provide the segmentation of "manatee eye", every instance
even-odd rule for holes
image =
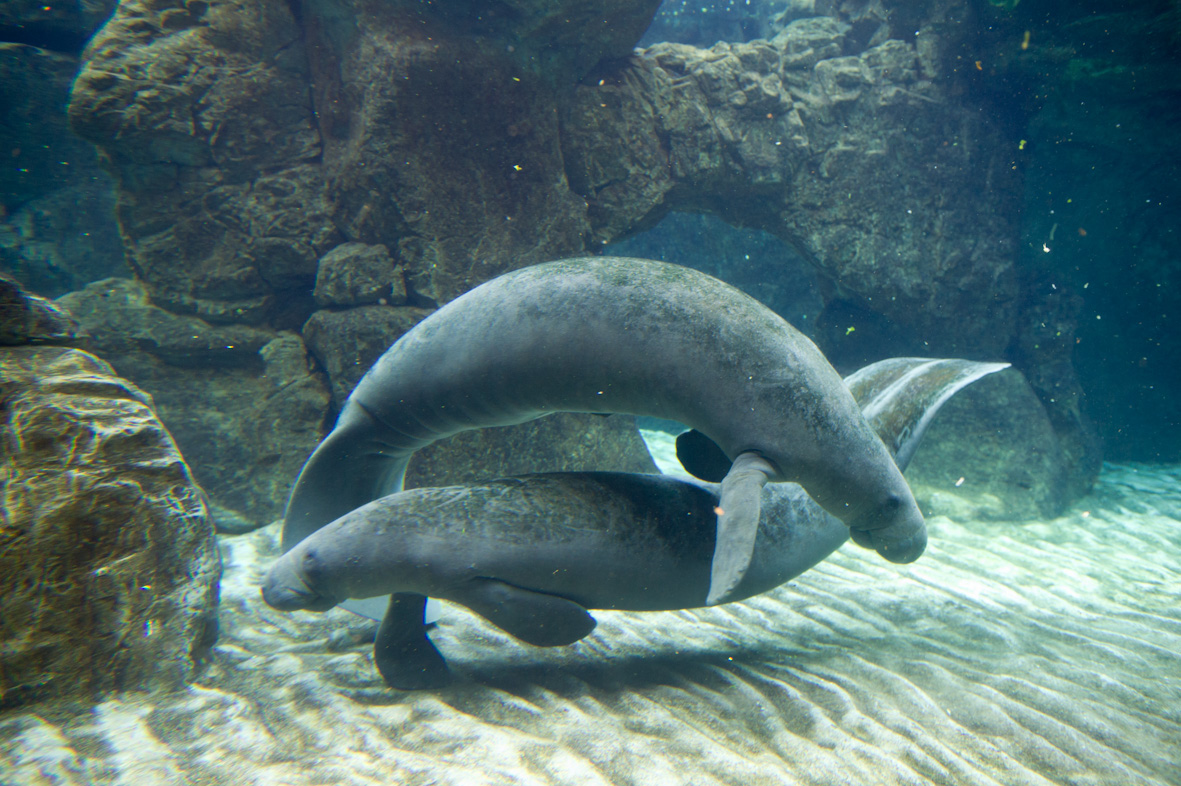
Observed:
[[[306,578],[315,578],[318,573],[320,566],[318,555],[314,549],[308,549],[301,561],[301,568]]]
[[[891,512],[899,510],[903,505],[902,498],[896,494],[891,494],[886,497],[882,507]]]

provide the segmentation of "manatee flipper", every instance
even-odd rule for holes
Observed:
[[[732,467],[732,463],[723,450],[711,439],[701,432],[694,429],[680,434],[676,440],[676,451],[678,460],[688,473],[702,480],[714,483],[721,483]]]
[[[374,648],[374,659],[378,670],[389,687],[406,690],[442,688],[450,682],[450,673],[445,661],[426,634],[424,619],[427,598],[423,595],[408,593],[392,594],[384,619],[377,632]]]
[[[568,599],[517,587],[495,579],[481,578],[467,583],[447,597],[463,604],[515,638],[535,646],[559,646],[573,643],[585,637],[596,627],[596,621],[584,607]]]
[[[744,452],[736,458],[729,472],[722,481],[715,548],[712,563],[710,587],[706,602],[709,606],[719,603],[735,589],[745,575],[751,560],[759,524],[762,488],[775,473],[774,467],[757,452]]]

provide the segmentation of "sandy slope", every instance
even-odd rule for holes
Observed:
[[[459,678],[453,687],[436,693],[401,694],[382,687],[366,647],[327,642],[357,620],[346,612],[284,614],[266,608],[254,583],[275,549],[275,529],[226,540],[223,635],[214,666],[186,693],[160,698],[122,696],[87,709],[42,705],[0,715],[0,783],[7,784],[781,784],[1146,784],[1181,783],[1181,468],[1108,466],[1095,493],[1061,520],[1024,526],[931,520],[931,548],[916,565],[894,566],[850,544],[804,577],[766,596],[714,609],[669,613],[596,613],[601,624],[590,638],[571,647],[543,651],[519,644],[464,610],[449,606],[434,638]]]

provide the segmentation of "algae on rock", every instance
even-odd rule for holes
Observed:
[[[108,364],[85,352],[67,347],[23,347],[0,348],[0,391],[4,424],[0,451],[0,706],[48,696],[86,697],[108,689],[174,688],[193,676],[216,637],[221,562],[203,498],[174,442],[156,416],[149,397],[116,375]]]

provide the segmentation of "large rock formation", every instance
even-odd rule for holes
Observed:
[[[317,259],[343,239],[388,245],[405,265],[407,281],[417,299],[441,302],[502,271],[583,249],[584,201],[566,187],[555,108],[560,95],[602,57],[626,55],[650,19],[657,3],[622,0],[590,9],[579,3],[512,3],[486,12],[408,2],[302,3],[302,32],[284,1],[264,0],[245,13],[239,3],[214,1],[182,6],[133,0],[124,3],[90,44],[69,108],[76,132],[99,146],[120,186],[119,218],[135,272],[147,285],[155,304],[211,320],[295,326],[307,315]]]
[[[82,137],[97,144],[118,184],[118,217],[134,272],[147,284],[155,304],[213,322],[259,323],[267,319],[276,327],[297,327],[311,309],[311,288],[319,256],[342,239],[329,219],[318,160],[321,152],[312,109],[301,34],[287,3],[277,0],[246,4],[219,1],[179,3],[132,0],[123,3],[87,47],[84,66],[75,83],[69,109],[72,126]]]
[[[515,1],[494,8],[418,2],[319,1],[306,4],[304,14],[326,170],[337,223],[350,239],[395,247],[414,298],[442,303],[483,281],[515,268],[583,251],[588,226],[585,201],[568,186],[562,147],[559,108],[575,84],[602,58],[627,56],[659,3],[648,0],[615,0],[605,3]]]
[[[1071,488],[1070,456],[1066,455],[1047,414],[1029,384],[1018,371],[1011,369],[981,379],[951,398],[936,417],[905,475],[926,515],[943,514],[957,520],[1047,520],[1061,515],[1079,489]]]
[[[735,224],[761,227],[801,248],[832,284],[830,298],[852,297],[938,343],[936,352],[999,355],[1009,343],[1019,298],[1013,267],[1013,189],[1018,183],[993,123],[963,111],[944,81],[941,34],[928,25],[910,43],[890,38],[868,46],[848,24],[824,17],[793,22],[769,40],[702,48],[657,44],[635,59],[600,59],[603,54],[622,55],[644,26],[612,24],[616,37],[609,45],[592,37],[557,64],[539,61],[539,38],[568,28],[541,22],[526,2],[511,15],[486,21],[476,37],[462,13],[409,3],[324,2],[302,8],[311,67],[291,52],[252,69],[249,90],[233,69],[297,39],[298,28],[277,3],[263,3],[254,17],[215,2],[197,19],[187,11],[126,3],[91,45],[71,103],[75,127],[103,148],[123,183],[123,224],[138,268],[157,304],[247,323],[274,316],[275,295],[309,290],[318,258],[335,238],[324,211],[349,240],[386,245],[402,265],[411,300],[441,302],[507,269],[592,247],[650,225],[671,209],[712,210]],[[286,181],[288,200],[259,205],[225,186],[317,157],[322,147],[324,167]],[[139,57],[168,72],[176,86],[164,92],[147,84],[157,74],[134,65]],[[327,184],[326,202],[316,195],[320,173]]]
[[[985,117],[967,117],[934,78],[936,65],[925,62],[917,45],[891,39],[851,55],[850,26],[826,17],[794,22],[769,41],[717,45],[707,50],[662,43],[581,88],[565,119],[563,143],[572,185],[587,198],[594,240],[601,244],[653,222],[671,210],[709,210],[738,225],[759,227],[786,240],[816,264],[830,284],[829,299],[852,298],[930,341],[934,354],[1000,357],[1011,339],[1019,292],[1013,262],[1016,234],[1013,209],[1018,181],[1000,152],[998,130]]]
[[[77,338],[78,326],[70,315],[46,299],[26,293],[16,281],[5,275],[0,275],[0,346],[47,343],[67,343]]]
[[[313,0],[300,4],[298,17],[280,0],[243,6],[228,0],[181,4],[126,0],[88,48],[70,103],[73,127],[100,147],[119,184],[119,217],[133,267],[154,305],[216,324],[248,324],[271,330],[297,327],[328,374],[337,404],[378,351],[428,309],[508,269],[593,248],[649,227],[671,210],[714,212],[736,225],[761,228],[787,241],[819,270],[825,313],[857,308],[891,326],[873,346],[892,355],[916,345],[926,354],[1013,359],[1024,365],[1033,356],[1013,349],[1036,343],[1040,360],[1069,369],[1069,345],[1029,342],[1022,331],[1045,321],[1041,300],[1027,298],[1015,268],[1015,190],[1020,183],[1003,130],[985,113],[966,111],[955,59],[971,22],[965,5],[951,1],[909,10],[831,4],[832,17],[766,20],[768,39],[702,49],[668,43],[632,51],[657,4],[651,0],[618,0],[590,9],[583,3],[424,4],[407,0]],[[1072,378],[1029,375],[1069,456],[1081,457],[1072,488],[1085,488],[1097,464],[1080,417],[1065,402]],[[817,336],[839,365],[847,342],[828,342],[823,328]],[[255,409],[222,407],[233,423],[255,417]],[[506,467],[489,457],[488,472]]]
[[[152,409],[150,397],[116,376],[108,364],[85,352],[62,347],[0,347],[0,399],[4,418],[0,459],[0,706],[44,696],[87,697],[100,690],[174,687],[192,675],[215,639],[220,561],[202,495],[179,452]]]

